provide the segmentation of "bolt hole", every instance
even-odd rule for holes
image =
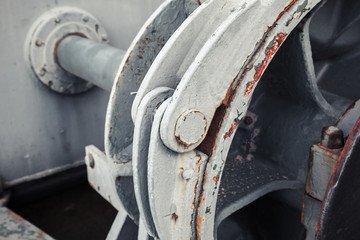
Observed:
[[[248,125],[252,124],[253,123],[253,119],[249,116],[245,116],[244,121],[245,124]]]
[[[95,162],[92,154],[89,154],[88,156],[89,162],[89,166],[92,168],[96,167],[95,166]],[[98,188],[99,190],[99,187]]]

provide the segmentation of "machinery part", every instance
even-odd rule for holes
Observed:
[[[196,208],[195,235],[198,239],[212,239],[215,228],[215,212],[220,182],[227,155],[238,123],[246,112],[251,94],[265,68],[289,33],[305,15],[303,13],[314,6],[317,2],[293,2],[289,5],[285,1],[280,4],[263,6],[259,0],[245,6],[237,2],[232,5],[227,3],[224,13],[232,14],[224,24],[218,23],[222,27],[223,31],[218,30],[208,35],[213,36],[205,43],[191,64],[178,85],[164,115],[160,129],[162,140],[171,150],[180,152],[189,151],[195,148],[198,144],[192,145],[187,149],[177,143],[173,133],[174,128],[173,124],[168,124],[172,117],[176,118],[188,108],[198,109],[205,115],[208,122],[214,119],[202,145],[197,149],[209,156],[201,189],[201,197],[195,204]],[[192,18],[188,18],[177,32],[172,36],[151,67],[143,82],[155,85],[159,83],[160,72],[169,79],[164,86],[176,84],[175,77],[180,71],[174,66],[180,66],[182,58],[174,58],[166,50],[179,39],[190,38],[197,35],[184,35],[185,29],[199,23],[195,20],[206,17],[206,9],[218,1],[209,1],[206,5],[198,7]],[[269,15],[269,22],[263,26],[259,23],[261,30],[253,38],[260,41],[252,54],[240,54],[243,50],[247,52],[250,48],[246,44],[231,50],[224,48],[230,46],[226,39],[235,43],[247,41],[240,41],[242,36],[253,36],[255,31],[244,26],[241,31],[235,31],[232,27],[238,29],[241,24],[247,24],[249,15],[256,16],[265,11],[276,12],[278,13]],[[222,50],[228,54],[220,66],[225,68],[221,73],[223,81],[221,82],[222,86],[217,86],[215,80],[210,82],[209,75],[213,80],[217,75],[210,74],[215,68],[210,56],[223,56]],[[159,57],[168,63],[172,63],[172,67],[165,67],[158,62]],[[197,68],[204,74],[191,78],[192,74]],[[203,91],[202,86],[210,86],[213,90],[210,94]],[[164,138],[164,134],[170,138],[177,144],[172,146]],[[206,103],[207,111],[202,111],[200,103]],[[193,79],[195,88],[188,85],[188,79]],[[157,173],[152,173],[149,177],[162,176]],[[215,39],[221,39],[221,45],[216,43]],[[200,60],[205,56],[209,57],[207,61]],[[216,102],[207,98],[215,96]],[[239,58],[250,55],[248,60]],[[206,85],[200,81],[205,80],[209,81]],[[157,151],[150,146],[149,151]],[[257,66],[259,62],[259,67],[255,69],[250,66]],[[150,76],[149,83],[144,81]],[[171,161],[177,161],[174,155]],[[255,9],[260,10],[255,15]],[[232,38],[228,34],[235,34]],[[174,104],[181,102],[181,106]],[[193,106],[198,102],[200,106]],[[230,82],[235,78],[233,85]],[[267,31],[268,25],[272,27]],[[230,92],[226,95],[228,87]],[[266,190],[261,192],[266,195]],[[282,12],[286,9],[286,15]],[[234,57],[238,58],[234,63]],[[136,107],[136,101],[132,107]],[[178,115],[173,111],[179,111]],[[255,199],[262,195],[258,194]],[[218,104],[222,105],[216,109]],[[211,114],[216,111],[215,116]],[[233,7],[235,11],[230,11]],[[193,38],[191,42],[196,42]],[[137,97],[141,97],[138,92]],[[196,97],[200,101],[192,98]],[[165,238],[172,237],[166,235]],[[184,44],[180,46],[188,46]]]
[[[234,1],[210,0],[204,3],[193,1],[167,1],[153,15],[140,32],[122,61],[112,91],[107,114],[105,145],[105,154],[91,146],[87,148],[87,162],[90,181],[105,189],[98,191],[110,201],[109,195],[120,198],[114,204],[121,205],[134,220],[139,222],[139,238],[149,238],[148,234],[159,239],[216,239],[218,228],[230,215],[263,196],[278,190],[295,190],[296,194],[288,202],[299,208],[305,185],[307,149],[318,139],[313,133],[335,121],[340,110],[347,106],[348,99],[331,105],[316,83],[315,71],[310,53],[309,26],[311,18],[308,14],[321,0],[300,0],[286,1],[249,0]],[[323,156],[329,153],[339,153],[343,143],[340,128],[330,127],[324,130],[322,142],[312,149],[314,173],[325,160]],[[310,230],[314,217],[319,201],[314,202],[310,197],[322,198],[324,186],[330,168],[325,169],[320,167],[320,189],[314,176],[309,177],[304,213]],[[137,92],[131,112],[135,125],[133,136],[129,103],[133,101],[130,92]],[[77,37],[69,36],[69,44],[73,40],[88,41]],[[124,217],[119,216],[119,224],[124,224]],[[142,55],[145,46],[150,55]],[[123,153],[132,149],[132,156]],[[289,198],[288,194],[282,194],[281,198]],[[294,140],[292,134],[298,136]],[[128,168],[132,163],[132,171]],[[280,48],[286,39],[286,44]]]
[[[140,217],[142,218],[143,223],[149,234],[154,237],[157,237],[156,229],[154,225],[149,203],[148,184],[147,174],[148,170],[148,163],[147,165],[149,143],[150,139],[150,134],[154,113],[154,112],[159,105],[173,93],[173,90],[169,88],[157,88],[147,94],[143,100],[139,107],[139,115],[136,120],[134,129],[133,148],[133,168],[134,190],[138,206],[141,213]]]
[[[104,28],[98,20],[88,12],[77,8],[69,7],[60,7],[49,10],[39,17],[32,26],[27,36],[25,43],[25,57],[29,60],[29,64],[39,80],[51,89],[57,92],[67,94],[76,94],[86,91],[94,85],[65,72],[61,68],[56,62],[56,50],[60,41],[69,35],[76,35],[84,37],[100,43],[106,43],[107,39],[104,38],[107,34]]]
[[[320,215],[316,229],[316,239],[318,240],[335,239],[358,239],[360,235],[358,227],[360,222],[359,215],[360,214],[359,209],[354,207],[360,197],[359,185],[360,183],[359,179],[356,177],[360,168],[359,162],[360,150],[359,139],[360,141],[360,117],[356,123],[347,140],[343,150],[338,159],[327,188],[324,200],[321,207]]]
[[[68,72],[73,74],[78,77],[89,82],[110,92],[115,80],[118,68],[125,54],[125,52],[112,47],[97,43],[91,40],[89,40],[83,37],[71,35],[66,37],[58,43],[56,53],[55,51],[56,60],[61,67]]]
[[[315,227],[318,222],[323,221],[325,225],[333,220],[328,220],[323,215],[327,214],[327,212],[323,210],[320,211],[322,205],[331,208],[338,207],[336,211],[341,217],[342,212],[341,207],[338,206],[329,201],[329,197],[327,193],[328,189],[336,185],[338,189],[345,187],[337,186],[340,183],[334,180],[334,172],[339,171],[337,165],[344,164],[344,152],[350,151],[357,151],[358,146],[352,145],[351,144],[353,140],[349,135],[349,129],[356,129],[356,123],[355,119],[360,116],[360,112],[357,105],[360,100],[357,100],[345,111],[337,122],[336,126],[324,127],[322,131],[322,137],[321,142],[312,146],[309,161],[309,170],[306,183],[306,190],[303,203],[302,221],[307,229],[306,239],[314,239],[316,232],[319,232],[319,227]],[[337,229],[333,235],[329,230],[321,230],[318,239],[328,239],[331,233],[331,238],[335,235],[340,234],[336,238],[342,239],[340,238],[349,239],[342,233],[340,221],[337,225],[333,225],[333,229]],[[343,130],[347,140],[346,144],[348,149],[343,149],[344,145],[344,137]],[[351,229],[353,225],[347,221],[346,228]],[[343,191],[341,197],[342,198],[347,196]],[[351,236],[351,237],[357,234],[355,230]],[[349,215],[345,216],[347,220]],[[336,214],[336,218],[340,217]],[[357,192],[355,190],[351,192]]]
[[[149,146],[148,161],[148,172],[147,176],[148,180],[149,198],[151,212],[158,235],[160,239],[192,239],[196,234],[196,209],[201,193],[201,187],[203,180],[208,157],[199,151],[194,150],[183,154],[178,154],[170,150],[163,145],[160,136],[160,129],[162,117],[166,108],[169,103],[167,99],[157,110],[153,121]]]
[[[207,124],[206,117],[200,112],[196,110],[189,110],[181,115],[177,121],[175,128],[175,137],[177,141],[185,146],[190,146],[202,140],[206,132]]]
[[[120,213],[125,212],[134,222],[138,223],[139,219],[139,211],[134,201],[135,197],[133,189],[134,187],[132,177],[132,167],[131,146],[129,149],[125,149],[122,153],[122,158],[126,159],[122,164],[107,158],[105,154],[94,146],[91,145],[86,147],[86,155],[85,159],[87,167],[88,176],[88,180],[93,189],[98,192],[101,196],[114,206]]]
[[[119,68],[117,77],[110,95],[110,100],[107,109],[105,131],[105,150],[108,157],[120,161],[118,154],[132,142],[133,126],[133,122],[131,116],[131,107],[134,97],[128,94],[132,92],[137,92],[148,70],[153,63],[158,54],[170,37],[182,23],[196,8],[202,2],[199,0],[187,0],[183,1],[173,0],[166,0],[152,15],[145,23],[129,48]]]
[[[0,108],[3,114],[2,119],[1,136],[8,136],[1,139],[0,164],[0,174],[3,178],[4,190],[8,191],[25,182],[38,182],[35,180],[63,172],[72,172],[72,168],[85,170],[84,161],[84,146],[91,143],[102,149],[104,142],[104,130],[101,126],[105,125],[106,106],[109,100],[109,93],[97,88],[82,94],[72,96],[56,93],[40,82],[30,68],[29,57],[29,42],[25,43],[26,37],[29,30],[38,17],[50,9],[70,5],[88,11],[101,21],[99,32],[105,26],[111,45],[119,49],[125,49],[130,45],[131,41],[150,14],[164,1],[160,0],[146,0],[142,1],[124,0],[107,0],[102,8],[96,0],[78,1],[58,1],[38,0],[34,2],[5,0],[0,2],[0,27],[4,33],[0,37],[2,42],[6,42],[1,48],[1,57],[2,67],[0,95],[1,101]],[[88,20],[89,27],[93,28],[90,16]],[[57,26],[67,21],[63,20]],[[33,187],[39,189],[40,185]]]
[[[342,130],[344,134],[344,136],[348,137],[350,133],[353,128],[353,126],[355,126],[357,117],[360,115],[360,99],[359,99],[349,106],[345,112],[341,117],[336,124],[336,127]]]
[[[37,239],[51,240],[53,239],[35,226],[31,224],[27,221],[15,213],[8,209],[4,207],[0,207],[0,238],[4,240],[26,239],[31,240],[39,240]]]
[[[222,7],[223,1],[210,1],[205,5],[200,7],[193,17],[188,19],[171,39],[162,51],[161,58],[165,63],[158,61],[154,62],[137,95],[133,107],[133,117],[136,112],[136,105],[141,98],[143,93],[149,90],[151,86],[158,85],[174,88],[181,79],[171,103],[164,118],[161,130],[163,142],[171,149],[180,152],[192,150],[197,147],[201,142],[186,147],[178,143],[174,134],[175,125],[179,116],[184,112],[190,109],[196,109],[204,114],[208,123],[212,120],[216,110],[221,104],[226,105],[227,92],[229,96],[237,87],[237,83],[243,75],[241,90],[245,93],[245,99],[242,106],[247,106],[251,91],[275,53],[288,34],[304,15],[305,12],[312,8],[319,1],[292,2],[288,5],[287,1],[281,4],[271,5],[264,5],[261,1],[241,2],[226,4]],[[258,20],[251,20],[251,26],[255,26],[257,21],[263,21],[267,15],[268,19],[261,30],[258,25],[255,31],[245,23],[252,16],[260,14],[265,17]],[[215,13],[214,8],[221,9],[214,18],[218,22],[213,22],[204,26],[200,23],[208,20],[208,15]],[[174,49],[174,46],[191,46],[192,58],[185,54],[187,51]],[[219,59],[227,59],[220,65],[214,61],[214,55]],[[240,107],[239,112],[241,118],[246,110],[246,107]],[[177,57],[173,56],[174,52],[180,52],[186,52]],[[238,29],[241,24],[247,25],[237,32],[234,28]],[[205,44],[200,39],[205,37],[209,39]],[[242,42],[242,47],[238,48],[238,42]],[[194,30],[200,34],[193,34]],[[258,45],[252,45],[256,41]],[[248,70],[244,71],[247,65]],[[222,81],[217,80],[221,77]]]
[[[339,128],[332,126],[328,126],[330,127],[324,127],[322,131],[322,136],[321,145],[330,149],[335,149],[342,148],[344,145],[344,138],[343,133]]]

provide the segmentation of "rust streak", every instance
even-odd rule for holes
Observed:
[[[282,17],[284,13],[288,11],[298,0],[292,0],[284,9],[282,12],[280,12],[276,20],[276,22]]]
[[[325,196],[327,196],[329,191],[334,185],[337,181],[338,175],[338,169],[340,169],[342,165],[346,158],[347,158],[348,154],[352,152],[353,144],[355,140],[356,136],[360,130],[360,117],[351,131],[343,149],[340,155],[337,160],[337,162],[333,171],[329,182],[325,193]],[[315,230],[316,234],[319,230],[320,226],[320,221],[318,220],[317,225]],[[322,203],[321,208],[320,212],[319,210],[319,215],[318,219],[319,219],[324,206]]]
[[[255,67],[256,68],[254,76],[252,81],[248,83],[247,82],[246,88],[244,94],[246,96],[248,96],[251,92],[256,83],[257,83],[265,70],[267,65],[269,61],[277,51],[278,50],[288,34],[280,33],[274,38],[274,41],[270,43],[266,50],[266,55],[264,59],[261,63],[261,64]]]

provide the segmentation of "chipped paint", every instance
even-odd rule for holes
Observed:
[[[213,169],[214,171],[217,167],[217,164],[214,164]]]
[[[211,206],[207,206],[206,209],[205,214],[211,214]]]
[[[274,38],[269,44],[265,52],[265,57],[262,62],[255,66],[255,73],[253,79],[253,81],[249,82],[246,84],[246,88],[244,94],[246,97],[250,94],[252,90],[255,85],[259,80],[266,68],[268,63],[280,47],[283,42],[286,38],[288,34],[283,33],[279,33]]]
[[[212,178],[214,179],[213,180],[215,184],[217,184],[218,178],[218,176],[216,176]]]
[[[234,119],[232,124],[230,128],[226,134],[224,135],[224,139],[225,139],[231,136],[235,129],[238,125],[240,123],[241,119],[242,111],[240,114],[238,110],[237,109],[237,117]]]
[[[300,16],[306,11],[310,9],[306,9],[307,3],[308,5],[308,0],[306,0],[299,6],[298,7],[296,11],[296,13],[301,13]]]

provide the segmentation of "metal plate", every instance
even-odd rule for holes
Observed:
[[[204,173],[208,157],[204,154],[198,151],[193,151],[182,154],[175,153],[163,145],[159,132],[162,116],[170,100],[166,100],[159,108],[156,112],[152,126],[148,157],[148,176],[149,200],[153,219],[160,239],[193,239],[196,235],[196,205],[200,197],[200,187],[202,184]]]
[[[179,26],[198,5],[197,1],[193,0],[180,1],[176,0],[167,0],[159,7],[145,23],[129,48],[120,66],[111,94],[108,106],[105,129],[105,149],[108,157],[119,160],[118,153],[132,142],[133,124],[130,111],[134,97],[129,94],[136,93],[145,75],[159,52],[170,37]]]
[[[145,227],[151,236],[156,237],[157,235],[153,221],[149,204],[148,181],[147,175],[148,167],[147,160],[148,162],[148,153],[150,138],[150,134],[155,110],[162,102],[172,95],[173,90],[169,88],[157,88],[147,94],[141,103],[138,110],[138,115],[135,124],[133,140],[133,152],[132,156],[133,170],[134,188],[136,199],[142,220]]]

